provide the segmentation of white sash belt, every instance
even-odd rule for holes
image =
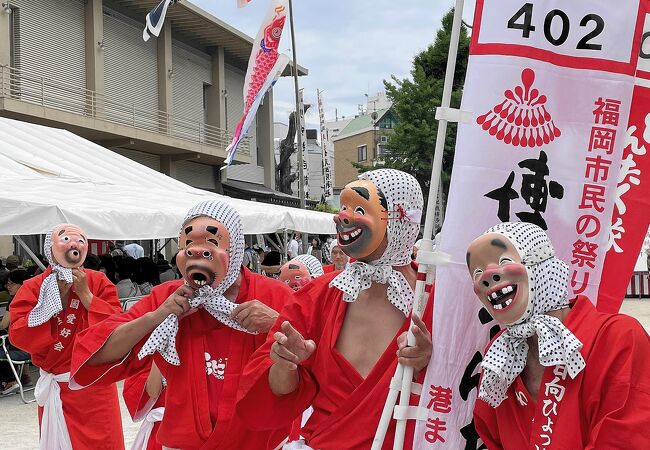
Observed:
[[[43,411],[40,432],[40,444],[39,448],[42,450],[72,450],[72,446],[63,411],[62,402],[60,394],[61,390],[59,384],[69,382],[70,372],[57,375],[51,374],[40,368],[40,376],[36,384],[34,394],[39,406],[43,407]]]
[[[149,412],[144,419],[142,424],[135,437],[131,450],[146,450],[154,425],[162,420],[165,408],[163,407],[158,407]]]
[[[312,448],[307,445],[303,439],[298,440],[290,442],[285,444],[282,448],[282,450],[313,450]]]

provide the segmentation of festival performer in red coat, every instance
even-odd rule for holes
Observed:
[[[127,378],[124,383],[123,395],[124,401],[131,416],[135,422],[142,421],[141,426],[135,437],[131,450],[162,450],[162,445],[155,439],[164,415],[165,397],[165,390],[166,381],[153,361],[151,366]]]
[[[285,263],[280,270],[279,281],[284,283],[289,286],[292,290],[296,291],[308,284],[311,280],[324,274],[322,265],[320,261],[312,255],[302,254]]]
[[[165,447],[188,449],[274,449],[287,435],[289,427],[256,432],[247,427],[234,413],[236,393],[243,368],[256,348],[261,345],[285,301],[292,298],[293,292],[282,283],[253,273],[241,266],[244,247],[243,231],[239,215],[231,206],[219,201],[209,201],[198,204],[190,210],[182,226],[179,241],[180,249],[175,262],[185,279],[170,281],[158,286],[133,306],[127,313],[113,316],[84,333],[77,342],[73,358],[71,383],[78,388],[100,383],[111,383],[143,370],[153,360],[167,382],[164,418],[155,439]]]
[[[297,292],[295,301],[285,307],[265,343],[252,357],[241,383],[237,412],[254,429],[267,429],[287,425],[311,405],[315,410],[301,431],[305,441],[292,443],[286,448],[332,450],[370,448],[398,360],[419,372],[426,367],[432,352],[430,334],[422,320],[415,318],[415,347],[405,348],[417,272],[410,263],[411,250],[418,233],[423,201],[419,185],[413,176],[391,169],[381,169],[360,175],[360,180],[347,185],[341,194],[341,212],[335,217],[339,242],[346,253],[358,259],[343,271],[318,277]],[[384,448],[392,448],[394,422],[388,430]],[[410,423],[406,449],[412,446],[413,427]],[[417,396],[413,395],[412,404],[417,404]],[[426,314],[431,318],[431,304]]]
[[[33,363],[40,368],[40,375],[34,392],[39,406],[40,448],[45,450],[62,449],[124,449],[121,418],[116,386],[112,384],[92,388],[83,393],[72,391],[68,385],[73,344],[80,332],[121,310],[115,287],[103,273],[81,268],[87,252],[87,238],[80,228],[71,224],[60,224],[46,235],[44,253],[50,265],[44,273],[25,282],[12,301],[10,337],[13,344],[31,354]]]
[[[587,297],[579,296],[570,301],[568,293],[568,266],[554,255],[554,250],[544,231],[536,225],[525,223],[503,223],[492,228],[470,245],[467,255],[468,267],[474,281],[474,291],[491,315],[506,328],[489,346],[482,364],[483,370],[474,416],[476,429],[489,449],[521,450],[526,449],[650,449],[650,377],[650,337],[635,319],[621,314],[599,313]]]

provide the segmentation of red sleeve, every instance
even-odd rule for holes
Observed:
[[[131,417],[135,421],[142,420],[151,410],[157,403],[158,399],[164,397],[162,391],[159,397],[154,398],[150,397],[146,390],[146,384],[151,368],[151,364],[148,364],[144,369],[133,375],[125,379],[123,390],[123,398]]]
[[[497,449],[504,448],[499,435],[498,436],[499,426],[496,419],[496,410],[484,401],[479,399],[477,399],[475,403],[473,415],[474,415],[474,425],[477,432],[481,439],[488,449]]]
[[[266,341],[252,356],[244,370],[240,381],[237,407],[237,413],[253,430],[269,430],[287,426],[306,409],[310,406],[317,392],[318,387],[311,373],[314,356],[318,349],[322,328],[319,319],[327,314],[324,310],[327,293],[327,284],[329,276],[323,276],[309,284],[294,294],[294,299],[286,304],[268,335]],[[272,364],[270,357],[270,349],[274,341],[274,333],[280,330],[280,326],[285,320],[290,322],[294,328],[302,334],[305,339],[312,339],[316,344],[317,349],[313,355],[298,367],[300,381],[297,389],[292,393],[280,396],[275,395],[271,390],[268,382],[269,370]]]
[[[590,431],[589,442],[585,449],[620,448],[624,440],[624,447],[633,449],[650,448],[650,407],[650,377],[650,338],[640,324],[633,318],[617,314],[602,327],[597,338],[598,342],[590,353],[585,371],[584,387],[589,389],[586,399],[586,413]]]
[[[146,368],[151,362],[151,356],[139,360],[137,353],[144,344],[149,335],[147,335],[135,345],[131,352],[121,361],[94,366],[87,364],[88,359],[103,346],[113,331],[121,325],[138,318],[148,312],[155,310],[179,284],[176,280],[159,286],[148,295],[139,300],[128,312],[115,314],[83,331],[77,336],[72,354],[70,388],[79,389],[97,383],[104,385],[113,383]]]
[[[36,306],[40,292],[40,289],[44,276],[42,275],[26,281],[18,291],[11,303],[11,319],[9,331],[10,339],[13,345],[31,354],[36,354],[41,352],[55,343],[58,337],[57,334],[56,322],[52,320],[46,322],[39,326],[33,327],[28,327],[28,316],[32,309]]]
[[[88,318],[89,326],[92,326],[102,321],[112,315],[121,312],[122,308],[118,298],[117,289],[103,273],[84,269],[88,275],[92,284],[89,283],[89,287],[93,295],[93,298],[88,311]]]

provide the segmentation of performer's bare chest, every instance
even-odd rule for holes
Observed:
[[[402,326],[405,319],[404,315],[386,300],[386,286],[374,285],[369,289],[362,291],[356,301],[348,305],[345,317],[336,344],[337,349],[364,379],[368,375]]]

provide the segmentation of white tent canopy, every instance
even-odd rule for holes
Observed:
[[[245,233],[250,234],[270,233],[285,229],[318,234],[333,234],[335,230],[331,214],[235,199],[194,188],[62,129],[56,129],[4,118],[0,118],[0,227],[0,235],[45,234],[52,226],[62,222],[76,223],[85,230],[89,238],[134,240],[173,237],[177,236],[184,215],[195,204],[206,199],[219,199],[234,206],[242,217]]]

